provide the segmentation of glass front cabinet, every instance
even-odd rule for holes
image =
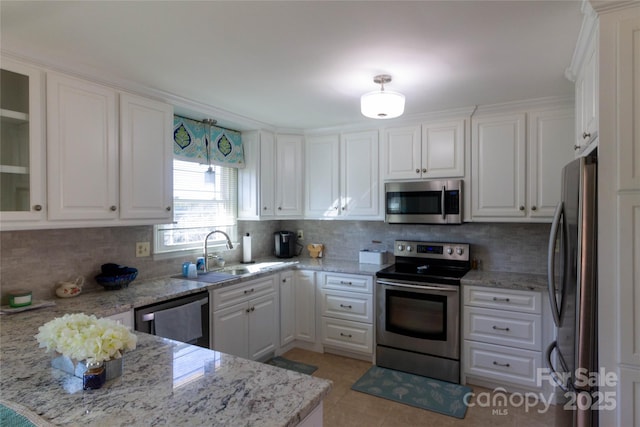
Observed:
[[[45,154],[43,120],[43,73],[39,70],[3,57],[0,66],[0,214],[3,229],[12,228],[11,224],[44,219],[46,215],[45,196]]]

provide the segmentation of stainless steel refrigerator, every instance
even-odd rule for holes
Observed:
[[[573,160],[563,168],[562,196],[553,219],[549,241],[548,266],[549,298],[556,330],[556,340],[549,345],[546,354],[547,366],[562,390],[576,397],[578,402],[596,402],[596,390],[585,383],[583,375],[597,371],[597,191],[597,156]],[[597,412],[589,409],[589,405],[576,405],[573,415],[573,425],[577,427],[598,426]]]

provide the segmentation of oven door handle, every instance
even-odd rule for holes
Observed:
[[[424,290],[434,290],[448,292],[456,292],[459,290],[456,288],[447,288],[435,286],[431,286],[415,285],[401,283],[385,281],[381,280],[377,280],[378,285],[379,284],[392,286],[406,288],[410,288]]]

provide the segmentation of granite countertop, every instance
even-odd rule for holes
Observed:
[[[539,291],[547,289],[547,276],[543,274],[535,274],[508,272],[485,271],[477,270],[470,270],[461,280],[461,285],[469,285],[493,287],[499,288],[521,290],[530,290]]]
[[[107,316],[175,297],[205,290],[212,287],[227,286],[289,268],[299,268],[350,273],[373,274],[382,266],[360,267],[357,263],[306,260],[302,262],[287,262],[278,268],[238,277],[214,285],[180,278],[164,278],[131,284],[128,288],[116,291],[94,291],[72,298],[55,300],[56,306],[0,316],[1,366],[0,384],[3,399],[19,403],[55,424],[66,425],[170,425],[244,425],[287,426],[299,424],[327,396],[332,382],[218,352],[138,332],[138,347],[125,354],[123,375],[98,390],[83,391],[81,379],[50,367],[52,356],[39,347],[34,337],[41,325],[66,313],[81,312]],[[185,381],[173,377],[183,369],[189,370],[192,379]]]

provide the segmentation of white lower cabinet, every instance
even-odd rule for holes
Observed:
[[[295,325],[294,329],[295,339],[308,342],[315,343],[316,339],[316,280],[315,282],[316,273],[312,271],[298,270],[295,273],[295,284],[294,288],[295,302]]]
[[[254,360],[262,359],[275,352],[279,344],[279,303],[277,281],[277,274],[218,289],[213,291],[213,349],[219,351]]]
[[[369,276],[335,273],[323,273],[320,280],[319,289],[321,317],[321,341],[323,346],[360,354],[368,357],[373,355],[373,279]]]
[[[282,348],[296,341],[303,341],[315,343],[316,339],[316,314],[315,306],[316,302],[315,291],[315,272],[303,270],[290,270],[280,273],[280,345]]]
[[[538,369],[543,367],[543,347],[545,338],[542,315],[542,292],[506,289],[477,286],[465,286],[463,293],[463,374],[467,382],[475,383],[474,379],[479,379],[482,385],[508,386],[539,391],[538,380]]]

